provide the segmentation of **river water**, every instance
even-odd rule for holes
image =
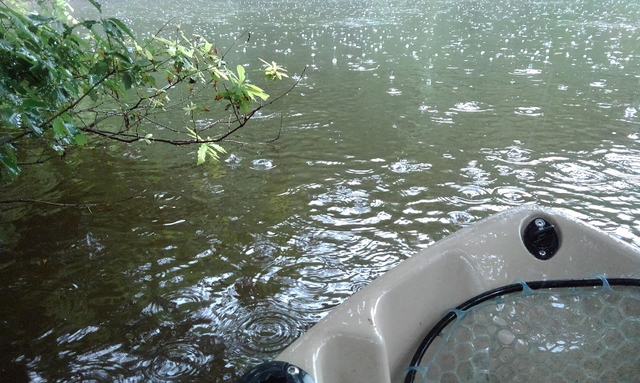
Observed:
[[[60,203],[123,202],[85,207],[66,207],[35,203],[0,205],[0,365],[10,380],[42,382],[234,381],[249,365],[271,358],[350,295],[407,257],[467,225],[509,207],[531,203],[558,208],[636,246],[640,245],[640,84],[640,3],[620,0],[472,1],[407,0],[355,2],[343,0],[223,1],[104,1],[104,13],[122,18],[142,34],[150,34],[174,16],[185,31],[204,35],[226,50],[247,29],[252,37],[231,47],[229,62],[246,65],[249,74],[260,65],[258,57],[284,64],[294,78],[307,69],[298,87],[240,131],[226,147],[230,154],[218,164],[195,165],[195,149],[162,146],[101,144],[37,166],[26,166],[20,180],[1,186],[3,199],[28,198]],[[294,82],[290,80],[267,89],[275,96]],[[91,11],[82,0],[72,1],[79,15]],[[184,112],[177,107],[172,123],[183,124]]]

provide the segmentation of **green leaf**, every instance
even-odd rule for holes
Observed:
[[[154,40],[155,39],[169,46],[173,46],[177,45],[175,43],[171,41],[160,37],[154,36]]]
[[[137,43],[138,42],[134,40],[134,42],[133,40],[134,46],[136,50],[136,52],[141,53],[143,52],[143,48]]]
[[[188,134],[197,140],[199,140],[198,137],[197,133],[193,130],[188,127],[186,127],[186,130],[190,133]]]
[[[131,89],[133,81],[129,73],[126,73],[122,75],[122,79],[124,84],[125,89]]]
[[[219,156],[217,152],[211,147],[207,147],[207,152],[211,158],[212,160],[217,161],[219,160]]]
[[[156,80],[154,76],[149,76],[148,79],[149,84],[153,87],[157,87]]]
[[[195,52],[187,47],[181,45],[177,45],[177,48],[179,52],[183,55],[187,57],[193,57],[194,53]]]
[[[13,129],[18,129],[21,125],[21,114],[16,112],[14,107],[4,105],[0,105],[0,121],[4,122],[6,127]]]
[[[148,58],[144,57],[145,58],[138,59],[135,64],[136,64],[134,68],[137,70],[143,69],[143,68],[153,64]],[[146,72],[142,71],[140,72],[141,76],[143,76],[147,74]]]
[[[60,115],[60,116],[65,123],[68,124],[73,124],[73,118],[68,113],[64,113]]]
[[[119,27],[119,29],[123,31],[133,39],[135,39],[134,35],[133,34],[129,28],[123,23],[119,19],[115,18],[109,18],[108,20],[112,22]]]
[[[108,64],[104,61],[99,61],[91,68],[90,72],[91,74],[96,76],[97,77],[93,83],[105,76],[109,69]]]
[[[225,149],[221,146],[217,144],[213,143],[209,144],[211,147],[221,153],[225,154],[227,153]]]
[[[253,96],[256,96],[264,100],[268,99],[269,96],[260,88],[254,85],[250,84],[246,84],[244,85],[245,89],[245,92],[249,95],[252,100],[256,98]]]
[[[81,146],[87,144],[87,139],[85,135],[81,132],[78,132],[75,136],[75,140],[78,145]]]
[[[241,83],[245,81],[245,70],[243,66],[239,65],[237,67],[238,77],[239,83]]]
[[[212,66],[208,69],[211,71],[212,75],[213,78],[217,80],[217,79],[222,78],[225,80],[229,80],[228,76],[217,68]]]
[[[20,169],[17,163],[17,158],[15,152],[15,148],[9,144],[5,144],[0,150],[0,161],[9,174],[10,178],[14,179],[19,175]]]
[[[180,73],[183,69],[185,65],[183,61],[177,60],[174,63],[174,68],[178,74],[179,73]]]
[[[88,95],[92,101],[96,102],[98,99],[98,93],[94,90],[96,89],[92,89],[88,94]]]
[[[63,121],[62,118],[58,117],[53,122],[53,126],[54,132],[60,136],[66,136],[67,134],[67,130]]]
[[[117,24],[112,21],[111,19],[107,19],[102,21],[102,25],[105,33],[109,36],[116,38],[117,43],[118,42],[122,42],[124,36],[122,35],[122,31],[118,28]]]
[[[79,26],[83,26],[88,29],[91,29],[94,25],[98,23],[96,20],[84,20],[77,25]],[[90,1],[92,0],[88,0]]]
[[[25,108],[39,108],[46,107],[46,104],[40,100],[34,99],[28,98],[30,99],[25,99],[21,105]]]
[[[109,51],[108,53],[118,58],[126,63],[133,63],[133,61],[132,57],[128,56],[116,51]]]
[[[197,165],[199,165],[205,162],[206,158],[207,151],[208,145],[205,143],[203,143],[198,150],[198,154]]]
[[[72,117],[68,113],[64,113],[55,119],[52,124],[55,133],[61,137],[75,137],[79,132],[74,125]]]
[[[97,2],[94,0],[88,0],[98,11],[99,12],[101,13],[101,5]]]

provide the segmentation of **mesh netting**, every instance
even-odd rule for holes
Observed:
[[[452,310],[449,314],[451,322],[439,331],[433,331],[432,339],[423,343],[424,349],[408,370],[407,382],[640,382],[640,288],[633,286],[609,286],[606,280],[602,279],[604,286],[534,290],[522,282],[521,293],[500,295],[464,310]]]

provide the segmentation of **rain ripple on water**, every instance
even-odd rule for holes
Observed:
[[[249,355],[255,355],[267,353],[273,353],[281,350],[296,339],[302,334],[304,325],[300,320],[292,316],[289,310],[269,302],[263,302],[250,309],[238,307],[235,313],[236,317],[234,321],[234,335],[242,350]]]
[[[473,113],[490,111],[494,110],[489,107],[483,108],[482,104],[476,101],[471,101],[467,102],[460,102],[455,104],[453,108],[450,108],[450,110],[461,112]]]
[[[257,159],[252,161],[252,164],[251,169],[262,171],[267,170],[269,170],[275,167],[275,166],[272,160],[266,159]]]
[[[153,358],[149,371],[150,378],[157,381],[184,379],[188,377],[192,377],[199,374],[201,369],[206,365],[209,359],[197,346],[197,345],[187,341],[174,342],[163,345],[154,350],[155,358]]]
[[[520,115],[526,116],[535,117],[543,116],[545,114],[541,111],[541,107],[517,107],[515,110],[515,114]]]

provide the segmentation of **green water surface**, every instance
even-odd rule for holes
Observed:
[[[618,0],[480,1],[332,1],[104,0],[104,13],[121,18],[142,35],[149,35],[175,16],[185,32],[202,34],[226,50],[246,30],[252,31],[250,42],[241,41],[229,50],[228,61],[246,66],[249,73],[260,66],[259,58],[284,64],[295,80],[307,68],[298,87],[255,119],[224,147],[231,153],[218,164],[195,165],[195,149],[106,143],[36,166],[27,166],[19,180],[0,187],[3,199],[28,198],[60,203],[127,201],[90,207],[65,207],[38,203],[0,204],[0,365],[9,381],[60,382],[233,381],[250,366],[274,356],[351,294],[407,257],[464,226],[509,207],[530,203],[559,208],[637,246],[640,242],[640,114],[640,2]],[[184,113],[179,107],[166,123],[183,125]],[[92,11],[83,0],[72,1],[78,15]],[[269,88],[272,95],[285,90],[294,80]]]

